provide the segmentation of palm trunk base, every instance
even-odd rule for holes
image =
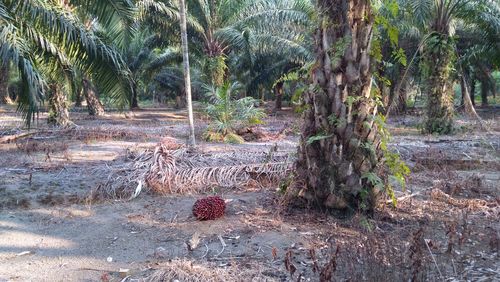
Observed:
[[[282,82],[278,82],[275,87],[274,89],[275,97],[275,106],[274,110],[277,111],[282,110],[282,102],[284,91],[284,83]]]
[[[48,100],[49,105],[48,122],[49,125],[58,126],[67,126],[71,124],[69,117],[69,112],[68,112],[66,96],[58,86],[54,85],[51,87],[51,91],[50,96]]]
[[[104,107],[98,98],[96,94],[96,92],[94,88],[90,83],[90,82],[86,80],[85,79],[83,83],[84,85],[84,94],[87,104],[88,111],[90,116],[103,116],[105,113]]]
[[[177,109],[182,109],[186,108],[186,100],[185,96],[176,96],[175,101],[175,103],[174,108]]]
[[[322,0],[318,3],[328,25],[322,25],[315,34],[316,64],[312,71],[312,89],[303,96],[306,108],[296,167],[296,173],[290,194],[308,202],[316,207],[329,210],[354,211],[370,214],[374,211],[377,201],[378,190],[383,189],[383,181],[379,176],[379,165],[382,158],[381,141],[377,121],[377,107],[372,95],[372,87],[371,59],[365,52],[370,49],[371,37],[366,35],[372,33],[374,17],[369,0],[355,1],[346,1],[349,5],[339,6],[337,1]],[[329,51],[336,48],[342,48],[350,51],[339,58],[329,57]],[[344,38],[354,38],[354,42],[350,41],[339,47]]]

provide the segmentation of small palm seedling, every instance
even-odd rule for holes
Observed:
[[[207,94],[208,102],[205,109],[206,114],[213,120],[204,135],[205,139],[209,141],[233,143],[244,143],[243,138],[236,133],[238,129],[247,126],[262,123],[261,119],[266,116],[262,110],[255,107],[256,99],[249,97],[238,99],[233,98],[233,94],[239,90],[239,84],[235,83],[226,82],[221,86],[216,88],[212,87],[207,88]]]

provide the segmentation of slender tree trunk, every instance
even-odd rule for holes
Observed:
[[[471,88],[470,94],[470,98],[472,105],[476,106],[475,105],[475,100],[476,84],[476,79],[472,79],[471,81],[471,85],[470,90]]]
[[[65,94],[62,90],[59,85],[55,84],[50,84],[50,90],[48,102],[49,105],[48,122],[50,125],[59,126],[68,126],[71,122],[69,118],[69,114],[67,106],[67,99]]]
[[[184,71],[185,89],[187,106],[188,110],[189,128],[189,132],[188,145],[194,147],[195,145],[195,141],[194,120],[192,104],[191,91],[191,80],[190,76],[189,55],[187,34],[186,13],[185,4],[185,0],[179,0],[180,8],[180,17],[181,35],[182,45],[183,61]]]
[[[447,134],[453,131],[453,88],[450,79],[450,65],[452,62],[453,49],[449,48],[444,42],[440,46],[432,46],[426,51],[427,55],[426,56],[427,64],[430,68],[430,74],[428,78],[429,89],[428,90],[427,113],[427,119],[425,125],[425,132],[430,133]],[[439,39],[443,42],[450,40],[447,34],[439,34]]]
[[[0,62],[0,104],[12,104],[13,102],[10,97],[9,94],[8,88],[9,72],[9,68],[7,63],[4,67]]]
[[[262,106],[265,104],[266,97],[265,96],[265,90],[261,87],[259,86],[258,92],[260,97],[261,97],[260,100],[259,105]]]
[[[371,212],[376,202],[378,177],[377,168],[382,156],[380,145],[381,141],[375,116],[377,112],[376,104],[371,94],[372,76],[370,50],[373,33],[374,16],[372,12],[370,0],[318,0],[323,18],[321,24],[315,34],[315,44],[316,62],[311,72],[312,76],[313,90],[305,94],[304,101],[308,107],[304,114],[304,122],[296,167],[295,183],[299,189],[298,195],[317,206],[341,210],[350,209]],[[346,51],[342,54],[332,54],[330,50],[338,50],[340,47]],[[343,47],[341,42],[347,42]]]
[[[282,108],[282,100],[284,92],[284,82],[279,82],[275,85],[274,89],[275,97],[275,111],[281,110]]]
[[[84,94],[87,104],[88,111],[90,116],[101,116],[105,114],[104,108],[102,104],[98,98],[96,94],[96,91],[91,82],[85,79],[84,78],[83,83]]]
[[[483,106],[487,106],[488,104],[488,95],[489,89],[488,85],[486,81],[482,81],[481,84],[481,105]]]
[[[461,100],[460,105],[461,107],[465,107],[465,95],[469,95],[466,86],[466,78],[462,78],[461,80],[460,78],[461,95]],[[470,100],[470,95],[469,98]]]
[[[495,79],[493,79],[492,82],[492,87],[491,89],[493,98],[496,99],[497,89],[497,87]]]

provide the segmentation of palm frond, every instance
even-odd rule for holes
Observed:
[[[134,161],[124,166],[112,168],[108,175],[108,180],[92,192],[93,197],[105,197],[131,199],[138,187],[147,184],[147,188],[155,192],[163,194],[183,194],[197,192],[205,192],[214,187],[242,187],[252,184],[276,184],[290,173],[293,168],[295,151],[272,151],[268,152],[256,151],[234,151],[226,152],[202,151],[189,151],[179,145],[160,144],[152,150],[145,151],[137,156]]]
[[[10,24],[0,27],[0,57],[3,62],[11,62],[18,67],[20,74],[22,83],[19,98],[18,110],[23,114],[23,117],[29,127],[34,118],[36,113],[38,113],[38,105],[44,97],[46,87],[46,84],[37,67],[34,63],[34,58],[30,56],[29,45],[23,38],[19,36],[19,32],[15,26]]]
[[[79,8],[83,12],[88,14],[92,18],[96,18],[100,25],[104,26],[111,38],[113,38],[116,45],[123,49],[129,44],[135,32],[136,32],[134,24],[134,17],[136,12],[134,3],[130,0],[71,0],[71,3]]]

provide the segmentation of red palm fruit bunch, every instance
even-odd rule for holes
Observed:
[[[210,197],[203,198],[196,201],[193,207],[193,215],[199,220],[213,220],[221,217],[225,214],[225,210],[226,206],[224,200],[218,196],[208,196]]]

